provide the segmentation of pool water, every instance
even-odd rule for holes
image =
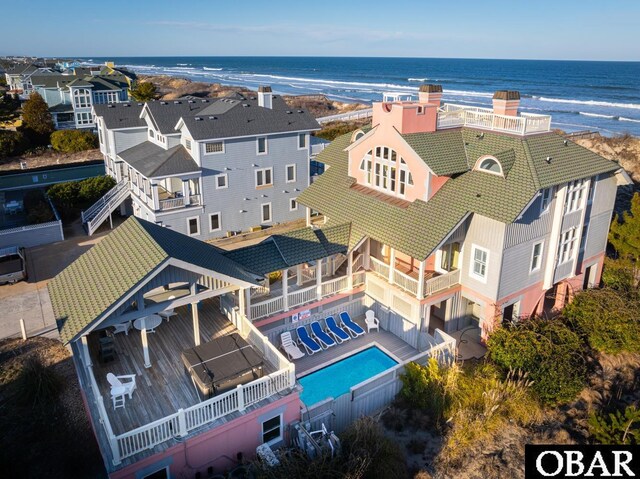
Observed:
[[[356,385],[398,364],[398,363],[378,348],[374,346],[346,358],[298,379],[303,388],[301,399],[306,405],[310,406],[329,397],[336,398],[348,392],[352,386]]]

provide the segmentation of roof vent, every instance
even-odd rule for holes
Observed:
[[[302,110],[297,110],[298,113],[304,113],[304,111]]]
[[[139,106],[143,106],[143,103],[140,102],[136,104]]]
[[[216,116],[209,116],[209,119],[212,120],[216,120],[219,118]]]
[[[292,114],[292,111],[287,110],[285,113],[288,114]]]
[[[110,108],[114,108],[114,105],[112,104],[108,104],[108,106],[106,107]]]
[[[194,103],[194,100],[188,100],[188,103]]]
[[[255,96],[251,96],[250,99],[251,100],[256,100],[256,97]]]
[[[130,104],[127,103],[127,104],[122,105],[125,107],[130,107]]]
[[[250,106],[251,105],[245,103],[241,105],[244,107],[245,107],[245,108]]]
[[[202,118],[200,117],[195,117],[195,121],[202,121]]]
[[[569,143],[568,140],[565,139],[563,142],[564,146],[568,146]]]
[[[161,101],[160,104],[163,105],[167,105],[167,102],[163,101]]]
[[[205,99],[203,99],[202,98],[201,103],[206,103],[209,101]]]
[[[175,101],[172,103],[177,104],[181,104],[181,102],[179,101]]]
[[[553,159],[551,156],[548,156],[546,159],[547,164],[551,164],[551,163]]]

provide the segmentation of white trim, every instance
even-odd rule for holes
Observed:
[[[297,201],[297,197],[295,198],[290,198],[289,201],[289,211],[297,211],[298,209],[299,204]],[[295,202],[295,208],[292,208],[292,202]]]
[[[550,206],[553,200],[554,190],[554,186],[540,190],[540,196],[541,198],[539,215],[541,216],[548,213],[550,210]],[[548,201],[545,207],[543,209],[545,194],[545,192],[548,192]]]
[[[267,167],[263,168],[256,168],[254,171],[254,176],[255,186],[256,190],[258,188],[273,187],[274,182],[273,184],[274,179],[273,174],[273,167]],[[258,172],[262,171],[263,172],[267,170],[271,171],[270,172],[271,182],[269,183],[265,183],[261,185],[258,184]],[[266,175],[263,174],[263,181],[266,181]]]
[[[504,177],[504,171],[502,165],[498,159],[494,156],[490,155],[484,155],[479,157],[474,166],[473,170],[480,171],[492,174],[498,176]],[[482,168],[481,167],[482,162],[487,161],[485,160],[490,160],[495,162],[499,166],[500,170],[499,172],[492,171],[488,169]]]
[[[267,136],[258,136],[260,137],[256,137],[256,155],[259,156],[268,155],[269,148],[268,144],[268,140]],[[265,149],[262,153],[260,150],[260,140],[264,140],[264,145]]]
[[[469,276],[483,283],[487,282],[489,267],[489,263],[490,251],[485,248],[472,243],[472,246],[470,258],[470,263]],[[485,268],[485,272],[484,277],[474,272],[475,260],[475,254],[476,250],[478,250],[485,253],[486,257],[484,262]]]
[[[164,470],[166,473],[166,477],[169,479],[171,478],[170,468],[169,465],[165,465],[156,470],[152,470],[151,472],[146,472],[145,475],[141,476],[141,479],[146,479],[153,475],[158,473],[159,472]]]
[[[266,203],[262,203],[260,207],[260,213],[261,223],[269,223],[273,222],[273,217],[272,204],[273,203],[270,202]],[[269,219],[267,220],[264,219],[264,206],[268,206],[269,208]]]
[[[529,264],[530,268],[530,273],[532,273],[540,271],[542,266],[543,261],[544,245],[544,240],[542,240],[537,242],[533,245]],[[537,266],[533,269],[533,261],[534,257],[535,249],[537,245],[541,245]]]
[[[222,225],[221,212],[217,212],[213,213],[209,213],[209,232],[217,232],[222,230]],[[214,216],[217,215],[218,217],[218,228],[216,229],[212,229],[211,226],[211,220],[212,216]]]
[[[228,182],[228,174],[224,173],[221,174],[215,175],[214,174],[215,184],[215,189],[226,189],[229,187]],[[218,179],[223,177],[224,178],[225,178],[224,186],[219,186],[218,181]]]
[[[297,179],[297,166],[294,162],[294,164],[287,164],[285,167],[285,179],[286,183],[295,183]],[[293,179],[289,181],[288,175],[289,167],[293,167]]]
[[[264,425],[265,423],[274,419],[277,417],[279,418],[279,423],[278,427],[279,431],[279,436],[265,443],[271,446],[280,442],[283,440],[283,433],[284,425],[283,414],[279,413],[262,421],[260,421],[261,425],[261,433],[260,439],[264,445],[264,438],[265,434]],[[275,430],[274,428],[266,432],[271,432]]]
[[[224,140],[220,140],[222,141],[206,141],[202,142],[203,148],[203,155],[208,156],[213,155],[224,154],[226,151],[226,146]],[[222,151],[207,152],[207,144],[215,144],[218,143],[222,144]]]
[[[254,134],[252,135],[247,135],[226,137],[214,138],[208,138],[198,139],[199,142],[214,141],[226,140],[235,139],[254,138],[257,136]],[[286,136],[290,135],[294,133],[305,133],[322,130],[320,128],[314,128],[312,129],[299,130],[274,133],[270,134],[273,136],[279,135],[282,136]],[[179,129],[185,127],[188,132],[188,128],[184,122],[181,118],[176,125],[175,129]]]
[[[194,216],[186,218],[187,228],[187,235],[190,236],[199,236],[201,233],[200,220],[200,216]],[[195,233],[191,233],[190,230],[190,222],[192,219],[196,219],[197,223],[197,232]]]

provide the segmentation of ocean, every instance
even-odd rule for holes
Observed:
[[[405,58],[287,57],[121,57],[81,59],[88,63],[101,63],[108,60],[141,74],[164,74],[188,78],[192,80],[243,86],[254,89],[261,85],[271,85],[275,93],[284,94],[323,94],[332,99],[348,102],[368,102],[380,100],[385,91],[416,92],[420,84],[426,82],[442,84],[444,90],[443,101],[479,106],[490,106],[493,92],[500,89],[513,89],[521,92],[521,109],[526,112],[552,114],[552,126],[567,131],[596,130],[606,135],[629,133],[640,137],[640,62],[610,62]]]

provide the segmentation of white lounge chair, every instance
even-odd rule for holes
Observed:
[[[111,333],[113,335],[124,332],[126,336],[127,334],[128,336],[128,332],[131,328],[131,320],[126,322],[114,325],[114,328]]]
[[[131,400],[133,392],[136,388],[136,375],[123,375],[117,376],[112,373],[107,373],[107,380],[111,386],[111,397],[114,409],[121,407],[125,408],[125,395],[128,395]]]
[[[365,321],[367,328],[367,332],[369,332],[373,329],[375,329],[379,332],[379,321],[375,316],[375,314],[373,310],[367,310],[365,314]]]
[[[283,332],[281,335],[281,341],[282,347],[290,359],[294,359],[293,360],[301,358],[305,356],[305,353],[294,343],[290,332]]]

